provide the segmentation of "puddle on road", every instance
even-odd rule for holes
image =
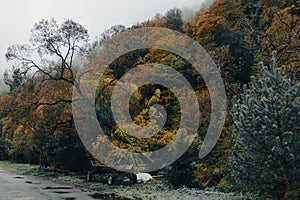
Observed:
[[[63,200],[75,200],[77,198],[71,197],[65,197],[67,198],[63,198]]]
[[[112,193],[110,194],[100,193],[96,193],[94,194],[90,194],[89,196],[95,199],[108,200],[131,200],[131,199],[124,197],[122,197]]]
[[[67,191],[53,191],[53,193],[62,194],[67,194],[71,192]]]
[[[30,181],[25,181],[25,183],[29,184],[38,185],[42,183],[38,182],[35,182],[28,180]]]
[[[66,186],[48,186],[42,189],[47,190],[60,190],[60,189],[64,190],[68,190],[72,189],[72,187]]]
[[[24,179],[24,177],[22,176],[17,176],[13,178],[17,179]]]
[[[54,190],[52,191],[51,192],[59,194],[67,194],[72,192],[70,191],[66,191],[69,190],[73,189],[72,187],[66,186],[48,186],[42,189],[47,190]]]

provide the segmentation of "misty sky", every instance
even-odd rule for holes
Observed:
[[[1,29],[0,36],[0,79],[2,76],[4,69],[11,67],[6,61],[4,56],[8,47],[14,44],[28,43],[28,40],[30,36],[30,31],[34,23],[42,19],[46,19],[55,18],[58,22],[62,22],[63,19],[72,19],[88,28],[92,40],[97,36],[105,29],[117,24],[121,24],[128,26],[150,19],[157,13],[164,13],[168,10],[175,7],[182,8],[191,8],[197,11],[204,0],[108,0],[26,0],[13,0],[11,1],[2,1],[0,12],[0,25]]]

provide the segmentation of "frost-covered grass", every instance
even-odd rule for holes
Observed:
[[[14,163],[7,161],[0,161],[0,166],[1,168],[13,171],[20,172],[18,173],[31,174],[38,173],[39,171],[39,167],[38,165],[22,164]]]
[[[77,174],[63,175],[58,173],[41,170],[40,171],[39,166],[35,165],[21,164],[16,164],[9,162],[0,161],[0,167],[6,169],[14,171],[19,173],[47,178],[48,178],[55,182],[72,185],[78,187],[88,190],[103,193],[114,194],[122,198],[116,198],[116,200],[120,199],[145,200],[236,200],[247,199],[240,197],[236,196],[232,193],[223,193],[211,190],[211,189],[204,190],[187,188],[186,187],[178,188],[179,189],[174,188],[168,184],[163,179],[159,179],[153,180],[145,184],[123,185],[116,185],[110,186],[105,183],[105,175],[102,177],[98,177],[98,181],[88,182],[84,179],[86,178],[85,174]]]
[[[155,180],[146,184],[139,184],[128,186],[123,186],[113,187],[112,189],[117,195],[122,196],[131,197],[132,199],[155,200],[159,199],[160,200],[203,200],[234,200],[243,199],[234,195],[233,193],[222,193],[215,191],[205,190],[193,189],[184,187],[176,189],[167,184],[163,181],[159,180]]]

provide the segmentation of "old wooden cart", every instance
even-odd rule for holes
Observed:
[[[107,183],[110,185],[114,184],[118,181],[115,180],[122,178],[126,178],[128,179],[130,184],[133,184],[137,182],[137,180],[136,175],[132,173],[128,173],[114,169],[105,165],[99,164],[100,163],[95,163],[91,161],[92,166],[92,170],[88,171],[87,176],[87,181],[92,181],[93,179],[93,175],[98,174],[107,174]],[[122,166],[123,169],[128,169],[128,170],[132,169],[132,166],[134,165],[125,165],[127,166]]]

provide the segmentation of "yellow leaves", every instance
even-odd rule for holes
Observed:
[[[187,46],[186,43],[187,41],[183,38],[179,40],[178,39],[178,35],[173,34],[169,34],[171,35],[166,35],[166,36],[157,41],[155,37],[154,38],[156,42],[156,44],[159,48],[158,49],[154,47],[155,48],[150,49],[146,55],[138,59],[137,64],[154,63],[160,63],[174,68],[184,66],[184,62],[180,57],[168,52],[161,49],[163,47],[166,49],[170,48],[173,49],[177,46],[179,47],[176,49],[183,49],[181,48]],[[158,33],[153,33],[156,34]]]
[[[226,179],[222,179],[219,184],[220,184],[221,187],[226,187],[230,185],[229,181]]]
[[[204,163],[201,163],[196,165],[196,169],[194,172],[196,178],[195,181],[200,183],[204,185],[205,187],[213,185],[216,183],[220,181],[223,181],[223,183],[221,183],[225,185],[229,183],[224,179],[220,179],[222,175],[222,172],[220,168],[216,166],[209,165]]]
[[[186,32],[195,39],[202,45],[212,42],[214,36],[214,32],[224,26],[230,26],[230,22],[231,22],[233,18],[237,18],[239,16],[239,12],[237,12],[240,3],[236,1],[232,0],[216,0],[213,4],[209,9],[199,14],[196,22],[186,24],[185,29]],[[233,26],[234,29],[238,29],[238,27],[235,23]]]
[[[12,97],[8,94],[2,94],[0,97],[0,112],[7,112],[8,108],[9,110],[8,106],[8,103],[12,101]]]
[[[44,104],[38,105],[41,103],[52,103],[60,99],[71,99],[72,91],[72,85],[61,81],[46,81],[41,77],[35,75],[35,78],[26,82],[21,86],[7,94],[1,95],[0,100],[0,110],[2,117],[2,133],[6,138],[6,140],[9,145],[9,155],[24,155],[33,152],[43,152],[44,144],[49,141],[49,138],[55,139],[56,138],[65,132],[69,133],[69,130],[73,128],[70,124],[72,114],[71,109],[71,105],[64,105],[64,103],[59,103],[55,105],[49,105]]]
[[[171,143],[173,140],[174,142],[174,138],[175,134],[173,132],[164,130],[165,131],[161,131],[160,134],[161,138],[157,140],[157,143],[164,145]]]
[[[141,24],[143,28],[144,27],[156,27],[160,24],[156,21],[151,21],[147,20],[149,21],[144,22]]]
[[[1,119],[3,124],[2,131],[2,133],[6,133],[8,129],[9,131],[12,127],[12,119],[9,117],[5,117],[7,118],[3,118]]]
[[[216,174],[221,172],[220,168],[216,167],[215,169],[214,167],[213,173],[215,173]]]
[[[161,93],[159,89],[156,89],[155,94],[155,95],[151,97],[149,101],[147,103],[148,106],[150,106],[159,102],[160,102],[160,97]]]
[[[144,109],[145,112],[138,115],[134,118],[134,122],[137,124],[141,126],[145,126],[149,124],[149,122],[146,118],[145,120],[145,114],[148,112],[146,111],[148,110]]]
[[[120,138],[127,138],[128,136],[128,134],[126,132],[119,129],[118,129],[114,132],[114,136],[115,135]]]
[[[60,117],[62,121],[67,121],[67,120],[71,119],[72,115],[72,110],[70,107],[69,109],[70,105],[66,105],[66,106],[62,112],[61,117]]]
[[[155,91],[155,95],[159,98],[161,97],[161,91],[158,87]]]
[[[217,16],[214,18],[213,19],[215,23],[215,25],[222,25],[226,23],[228,21],[222,16]]]

